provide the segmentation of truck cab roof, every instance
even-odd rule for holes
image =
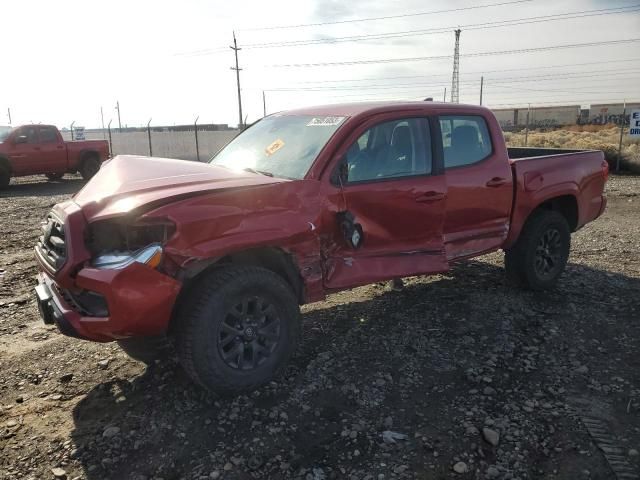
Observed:
[[[466,113],[480,111],[490,112],[488,108],[476,105],[458,104],[442,102],[428,101],[410,101],[400,102],[388,101],[386,102],[369,102],[347,103],[323,105],[306,107],[290,110],[276,114],[291,115],[327,115],[346,116],[350,117],[362,115],[368,115],[398,111],[412,111],[439,110],[443,109],[455,111],[459,110]]]

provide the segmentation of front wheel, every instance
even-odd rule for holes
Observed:
[[[516,285],[533,290],[542,290],[552,288],[565,269],[569,255],[571,238],[569,226],[564,216],[555,211],[542,210],[533,214],[524,227],[517,242],[512,248],[505,251],[505,266],[508,278]]]
[[[279,373],[288,361],[298,342],[300,335],[300,312],[296,298],[288,284],[278,275],[261,267],[227,267],[204,275],[185,300],[177,319],[176,345],[181,363],[192,379],[209,390],[221,394],[236,394],[253,390],[267,383]]]
[[[8,171],[1,167],[0,168],[0,188],[3,188],[8,186],[10,182],[11,177]]]

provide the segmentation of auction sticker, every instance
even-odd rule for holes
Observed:
[[[343,121],[345,117],[341,116],[331,116],[327,117],[316,117],[312,118],[306,126],[337,126]]]
[[[275,153],[285,145],[285,142],[281,139],[277,139],[268,146],[266,147],[265,152],[267,156],[271,156]]]

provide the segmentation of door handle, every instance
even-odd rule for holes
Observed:
[[[59,145],[58,147],[57,145],[57,149],[63,149],[64,147]]]
[[[433,191],[429,191],[422,194],[415,198],[415,201],[419,203],[427,203],[439,201],[445,199],[446,195],[442,192]]]
[[[494,177],[486,183],[487,188],[488,187],[493,187],[493,188],[501,186],[507,183],[507,179],[500,177]]]

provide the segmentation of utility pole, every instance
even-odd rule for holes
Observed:
[[[529,102],[526,116],[525,136],[525,147],[528,146],[528,134],[529,130],[530,110],[530,104]]]
[[[119,101],[117,101],[116,105],[116,109],[118,113],[118,117],[119,133],[121,133],[121,121],[120,110]]]
[[[239,120],[238,128],[241,130],[243,129],[242,100],[241,102],[240,72],[238,61],[238,52],[242,48],[238,48],[236,39],[235,32],[233,32],[233,46],[229,47],[234,50],[235,58],[235,67],[231,67],[231,69],[236,71],[237,89],[238,102]]]
[[[620,162],[622,146],[624,130],[624,128],[626,121],[626,98],[623,104],[623,110],[622,119],[620,127],[620,135],[618,153],[616,160],[616,173],[619,173],[620,169]]]
[[[101,119],[102,129],[103,139],[106,139],[105,127],[104,122],[103,108],[102,105],[100,109],[101,113]]]
[[[452,78],[451,101],[453,103],[459,103],[459,40],[461,29],[455,29],[455,45],[454,54],[453,73]]]
[[[446,102],[446,95],[447,89],[445,86],[444,89],[443,102]]]
[[[483,96],[483,76],[481,76],[480,91],[480,99],[479,103],[481,107],[482,106]]]
[[[265,92],[263,89],[262,93],[263,101],[263,116],[265,117],[267,116],[266,109],[266,101]]]
[[[9,125],[13,124],[12,123],[10,108],[7,109]]]

